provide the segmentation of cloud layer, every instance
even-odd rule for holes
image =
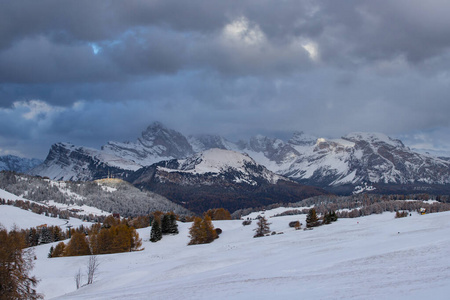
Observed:
[[[186,133],[217,133],[236,139],[259,133],[282,135],[294,130],[304,130],[318,135],[335,137],[353,131],[379,131],[403,138],[415,145],[431,145],[438,149],[448,149],[448,142],[450,102],[447,98],[450,91],[450,3],[443,1],[310,1],[189,1],[80,1],[0,1],[0,153],[13,152],[28,156],[44,157],[51,143],[65,141],[97,147],[111,139],[133,141],[150,122],[157,120]]]

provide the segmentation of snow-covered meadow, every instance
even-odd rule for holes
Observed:
[[[214,225],[224,231],[212,244],[187,246],[190,223],[179,223],[180,235],[166,236],[157,243],[148,242],[150,228],[139,229],[145,251],[98,256],[100,266],[94,283],[76,290],[74,277],[80,268],[84,274],[88,257],[46,258],[51,244],[35,247],[36,258],[33,272],[40,280],[38,291],[45,294],[45,299],[168,299],[172,298],[195,299],[308,299],[448,299],[450,291],[450,212],[423,215],[413,213],[410,217],[395,219],[393,212],[352,219],[340,219],[335,223],[306,231],[289,228],[288,222],[299,219],[303,224],[305,216],[289,216],[270,218],[271,230],[285,233],[261,238],[253,238],[256,221],[248,226],[242,226],[242,221],[215,221]]]

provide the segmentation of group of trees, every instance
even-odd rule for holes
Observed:
[[[45,244],[54,242],[61,241],[67,238],[68,232],[64,232],[59,226],[43,226],[38,228],[35,227],[27,229],[21,230],[25,237],[26,237],[27,247],[31,247],[36,246],[41,244]]]
[[[161,215],[155,215],[152,224],[150,235],[150,242],[156,242],[162,239],[163,235],[172,234],[178,234],[178,228],[176,215],[173,213],[168,213]]]
[[[212,220],[230,220],[232,219],[231,215],[229,211],[223,208],[217,208],[215,209],[209,209],[205,214],[209,216],[211,219]]]
[[[42,299],[41,295],[37,294],[35,288],[38,282],[38,281],[34,276],[30,276],[30,272],[33,267],[33,253],[31,249],[23,250],[26,246],[26,242],[23,234],[16,229],[14,229],[8,232],[5,228],[0,227],[0,299]]]
[[[67,245],[63,242],[58,243],[55,248],[50,250],[49,257],[74,256],[104,254],[135,251],[139,250],[142,245],[142,241],[139,236],[134,227],[129,226],[126,220],[120,222],[120,219],[111,216],[107,218],[103,224],[98,223],[93,225],[90,229],[73,231],[71,238]]]
[[[311,208],[313,209],[310,209],[306,218],[306,226],[307,228],[316,227],[325,224],[329,224],[333,222],[337,221],[338,217],[334,211],[327,212],[323,214],[323,216],[319,218],[317,215],[315,208]]]
[[[348,196],[324,195],[309,198],[296,203],[280,203],[274,204],[264,207],[259,207],[237,210],[232,214],[232,218],[240,218],[253,212],[260,211],[264,209],[268,210],[280,207],[288,207],[293,208],[275,216],[309,214],[309,209],[303,207],[314,206],[317,214],[325,214],[330,211],[335,211],[337,218],[351,218],[375,214],[379,214],[387,211],[394,212],[401,210],[412,211],[418,211],[422,208],[425,208],[427,212],[434,213],[432,212],[450,211],[450,196],[446,195],[413,194],[409,195],[403,195],[395,194],[391,195],[369,194],[360,194],[356,195]],[[431,199],[439,202],[428,203],[422,202]],[[407,200],[418,200],[416,201],[405,201]]]

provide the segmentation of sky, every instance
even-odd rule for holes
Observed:
[[[59,141],[97,148],[109,141],[135,141],[150,123],[157,121],[185,134],[219,134],[233,141],[260,134],[276,137],[288,137],[293,131],[302,131],[322,137],[336,138],[354,131],[381,132],[401,140],[409,147],[442,151],[450,150],[450,15],[450,2],[443,0],[360,0],[270,1],[266,0],[210,1],[191,0],[101,1],[80,0],[74,1],[0,1],[0,155],[11,154],[27,157],[45,158],[51,145]]]

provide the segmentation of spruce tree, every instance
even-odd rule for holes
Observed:
[[[313,208],[311,209],[310,209],[308,214],[306,218],[306,227],[314,227],[319,225],[318,223],[319,221],[316,212],[314,208]]]
[[[54,248],[52,245],[51,247],[48,254],[48,258],[52,258],[53,253],[54,249]]]
[[[166,214],[165,214],[162,219],[161,224],[161,230],[162,234],[166,234],[170,233],[170,219],[168,215]]]
[[[47,227],[44,227],[40,230],[39,235],[39,244],[45,244],[53,242],[53,238],[51,234],[51,233]]]
[[[159,218],[156,218],[156,216],[152,223],[152,226],[150,236],[150,241],[152,242],[156,242],[162,239],[162,233],[161,228],[159,222]]]
[[[177,222],[175,214],[171,213],[169,216],[169,221],[170,219],[169,226],[169,233],[172,234],[177,234],[179,233],[178,228]]]

